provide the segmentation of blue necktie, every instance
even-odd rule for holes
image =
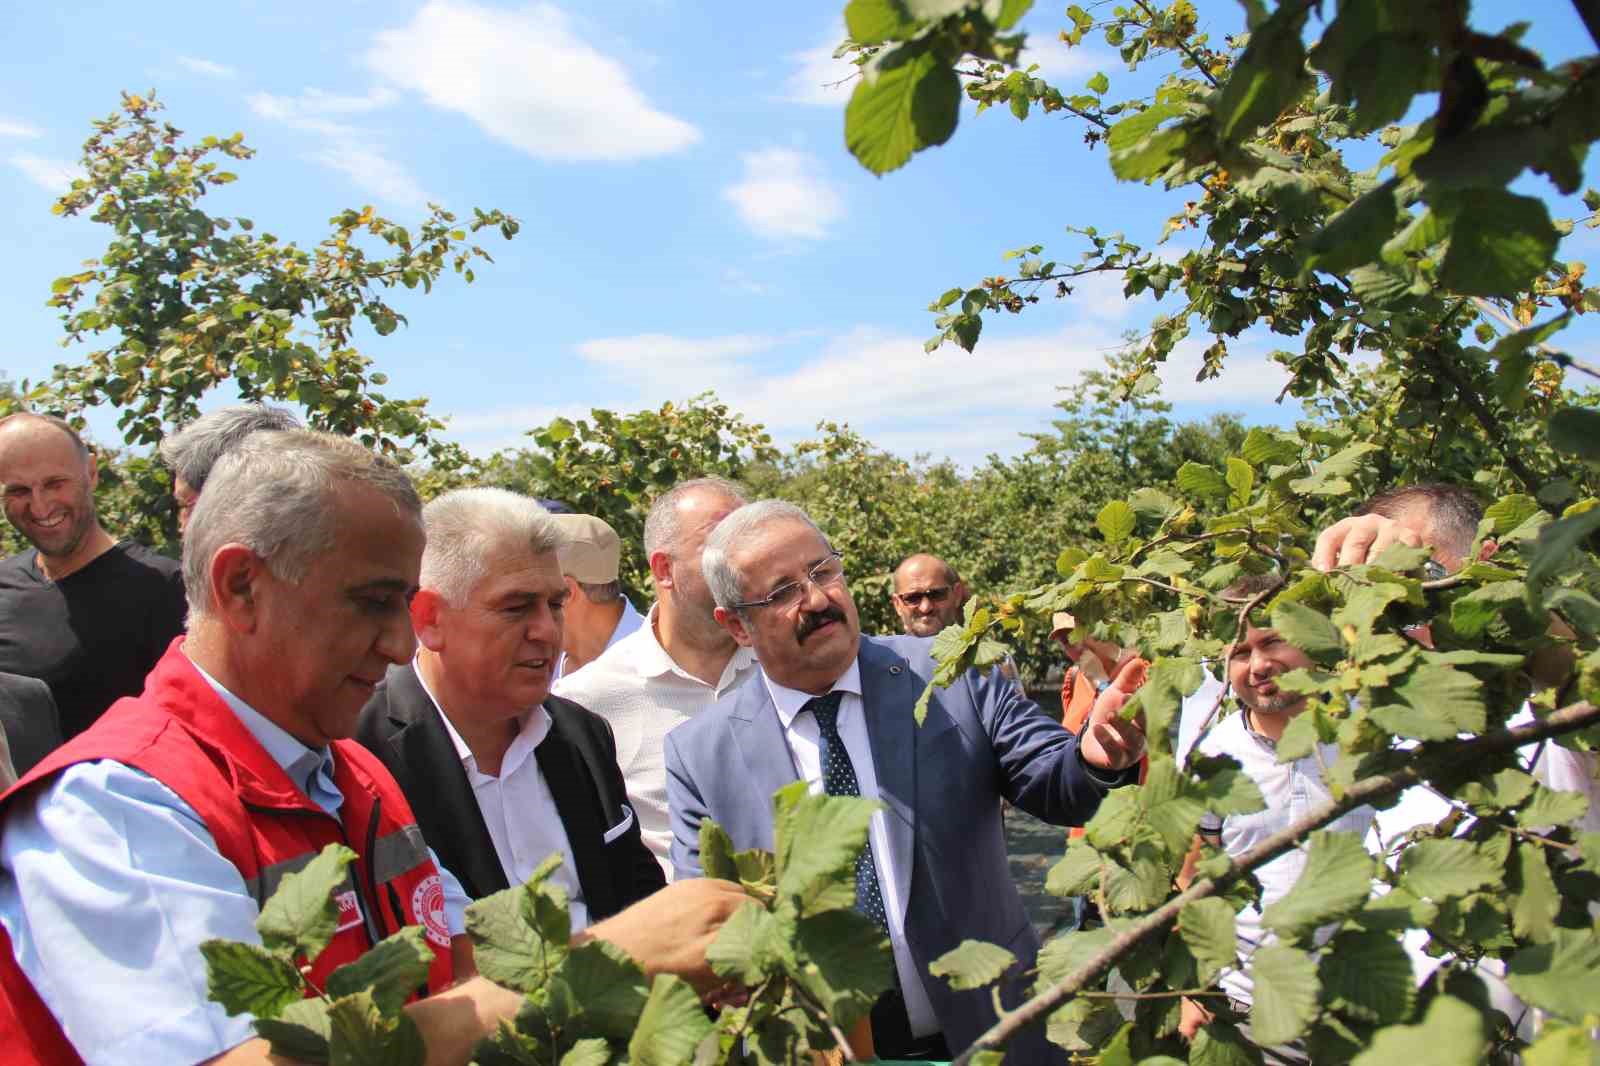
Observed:
[[[860,789],[854,768],[837,728],[837,719],[843,692],[835,691],[808,701],[803,709],[810,710],[818,723],[822,741],[821,760],[823,782],[826,794],[833,796],[860,796]],[[856,862],[857,909],[887,933],[888,928],[870,840]]]

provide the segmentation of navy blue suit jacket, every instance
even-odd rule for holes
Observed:
[[[987,989],[958,993],[927,973],[927,965],[968,938],[999,944],[1016,955],[1020,963],[1003,987],[1003,1001],[1013,1007],[1026,987],[1020,971],[1032,968],[1039,944],[1009,870],[1000,798],[1054,824],[1081,824],[1093,815],[1104,793],[1078,754],[1077,739],[997,672],[970,671],[949,688],[935,691],[924,725],[917,727],[912,709],[933,671],[930,637],[863,638],[858,655],[868,736],[895,869],[910,873],[905,929],[908,945],[953,1052],[966,1047],[996,1020]],[[773,848],[771,794],[799,777],[764,680],[757,674],[726,700],[676,728],[666,738],[666,770],[674,836],[672,856],[678,877],[699,876],[698,836],[701,819],[711,816],[728,831],[735,849]],[[1036,1029],[1015,1050],[1018,1062],[1038,1062],[1061,1058]],[[1121,775],[1100,775],[1108,783],[1133,783],[1136,769]]]

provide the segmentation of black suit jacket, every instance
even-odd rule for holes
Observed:
[[[553,725],[535,752],[537,763],[553,794],[569,843],[591,922],[603,919],[664,886],[664,873],[642,840],[616,759],[613,732],[604,720],[577,704],[551,695],[544,703]],[[393,667],[361,713],[356,737],[384,763],[402,787],[427,842],[473,900],[510,887],[447,729],[411,665]],[[607,843],[605,836],[627,823],[626,828]]]
[[[16,776],[24,774],[45,756],[63,743],[56,705],[48,685],[37,678],[0,672],[0,734],[6,742],[4,750],[0,750],[0,782],[6,783],[6,753]]]

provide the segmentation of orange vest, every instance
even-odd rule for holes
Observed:
[[[17,795],[33,789],[75,763],[109,758],[147,773],[175,792],[204,821],[222,855],[235,865],[259,908],[286,875],[301,868],[327,844],[340,842],[357,852],[344,885],[335,893],[340,906],[338,932],[313,964],[309,980],[321,988],[332,970],[359,957],[378,940],[408,925],[421,925],[435,954],[427,990],[436,993],[452,983],[451,960],[441,881],[401,789],[380,762],[355,741],[334,741],[334,781],[345,799],[336,819],[303,794],[182,653],[180,637],[151,672],[140,697],[120,699],[88,730],[44,760],[0,798],[0,818]],[[0,926],[0,1043],[6,1062],[42,1066],[79,1066],[81,1059],[18,965],[7,932]]]

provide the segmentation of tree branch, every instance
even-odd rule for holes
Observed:
[[[1185,40],[1174,35],[1176,46],[1194,65],[1196,69],[1209,83],[1213,88],[1218,87],[1220,83],[1210,71],[1206,63]],[[1153,22],[1159,17],[1144,0],[1134,0],[1138,6]]]
[[[1080,991],[1090,981],[1137,944],[1174,923],[1185,904],[1215,895],[1249,872],[1293,848],[1313,832],[1353,809],[1420,783],[1429,771],[1444,766],[1454,767],[1492,755],[1512,751],[1528,743],[1573,732],[1600,721],[1600,706],[1583,701],[1558,710],[1541,720],[1467,740],[1419,746],[1406,767],[1353,782],[1342,799],[1329,800],[1237,857],[1225,873],[1213,878],[1198,878],[1189,888],[1118,934],[1111,943],[1079,968],[1012,1011],[957,1057],[951,1066],[969,1066],[979,1051],[1000,1048],[1023,1028],[1038,1021]]]

